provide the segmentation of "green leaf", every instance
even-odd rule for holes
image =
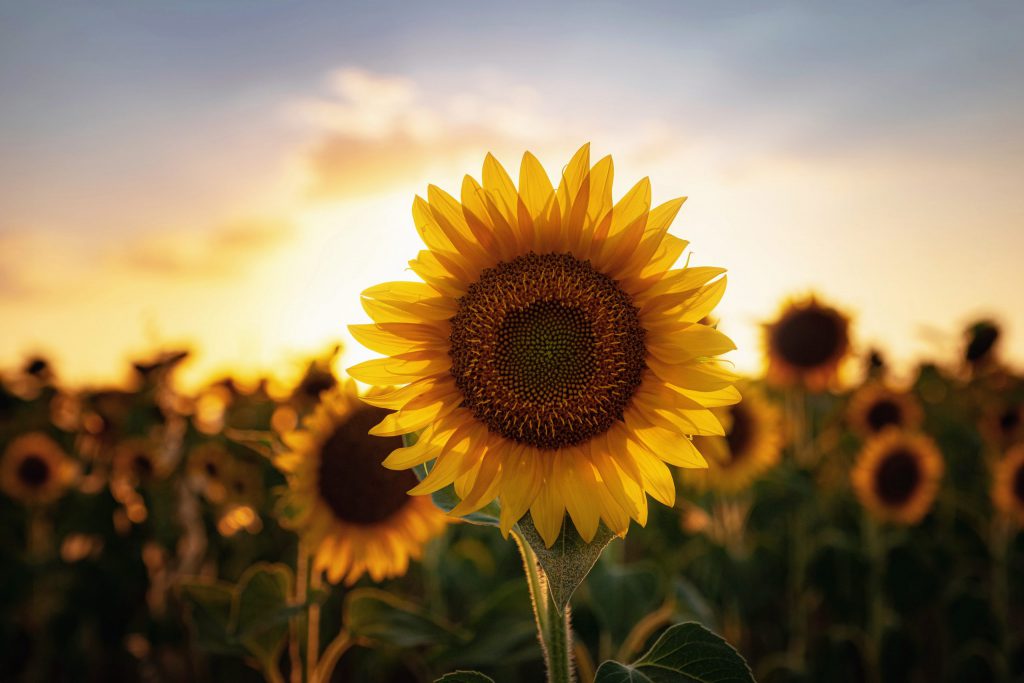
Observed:
[[[258,563],[249,568],[241,577],[236,590],[232,616],[232,622],[237,639],[260,663],[267,670],[275,668],[288,634],[288,619],[304,606],[290,606],[288,602],[292,589],[293,578],[291,570],[283,564]]]
[[[604,662],[596,672],[595,683],[754,683],[753,675],[741,655],[724,640],[696,623],[686,623],[670,627],[642,657],[631,665],[610,661]]]
[[[534,526],[531,515],[527,513],[517,524],[521,534],[533,550],[545,573],[552,599],[559,610],[563,611],[572,594],[585,578],[600,556],[603,550],[616,535],[601,523],[591,543],[586,543],[579,534],[574,524],[567,516],[563,516],[562,531],[549,549]]]
[[[461,517],[465,521],[478,525],[499,526],[500,508],[497,501],[493,501],[479,510]],[[436,506],[448,513],[457,506],[460,500],[452,484],[432,494],[432,499]],[[413,471],[417,477],[421,481],[428,475],[429,469],[425,463],[414,467]],[[403,435],[403,444],[407,447],[415,444],[418,437],[418,433]]]
[[[403,600],[387,592],[371,588],[360,588],[346,594],[343,610],[343,621],[354,637],[363,637],[400,648],[412,648],[425,645],[444,644],[452,645],[468,642],[470,636],[431,614],[420,606]]]
[[[273,460],[279,452],[284,449],[278,436],[273,431],[248,430],[229,428],[224,432],[228,439],[253,451],[269,460]]]
[[[437,683],[494,683],[491,678],[481,673],[474,671],[456,671],[446,674],[434,682]]]
[[[232,585],[224,583],[211,583],[194,580],[184,580],[178,585],[182,600],[189,606],[189,617],[195,628],[195,634],[201,648],[212,653],[237,655],[242,653],[242,649],[234,642],[229,630],[229,624],[234,593]]]

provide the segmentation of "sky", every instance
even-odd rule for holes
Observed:
[[[583,142],[616,159],[616,195],[650,175],[655,201],[689,196],[671,232],[691,242],[691,264],[728,267],[730,284],[718,317],[739,348],[732,358],[743,371],[759,371],[761,330],[788,296],[814,293],[853,316],[856,348],[879,347],[899,365],[924,357],[948,361],[958,352],[963,326],[980,316],[997,317],[1006,331],[1005,356],[1024,365],[1024,41],[1024,5],[1017,3],[626,3],[321,2],[157,0],[66,2],[0,0],[0,294],[0,368],[15,366],[29,353],[49,355],[61,376],[74,383],[105,383],[121,379],[129,359],[184,345],[196,350],[186,372],[192,382],[223,372],[294,373],[306,355],[341,340],[345,365],[371,356],[348,338],[345,325],[365,321],[357,294],[378,281],[413,278],[405,265],[419,247],[410,212],[412,197],[432,183],[456,192],[465,173],[478,176],[485,152],[494,152],[510,170],[531,149],[554,175]]]

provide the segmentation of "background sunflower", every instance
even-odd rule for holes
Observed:
[[[919,522],[930,509],[937,493],[945,467],[943,459],[934,442],[926,436],[892,428],[870,439],[864,446],[851,473],[854,490],[863,506],[880,520],[909,525]]]
[[[313,571],[324,574],[333,583],[353,584],[366,572],[375,582],[404,574],[410,560],[420,557],[424,543],[444,530],[447,519],[428,497],[413,497],[405,493],[417,483],[414,475],[409,471],[396,472],[380,467],[381,462],[390,451],[402,443],[368,436],[368,430],[385,415],[385,411],[360,404],[353,382],[322,393],[320,403],[299,429],[284,436],[284,440],[291,450],[275,458],[275,465],[287,475],[288,491],[280,503],[281,524],[295,530],[313,557]]]
[[[851,345],[848,318],[835,308],[821,303],[815,296],[788,302],[774,321],[764,327],[765,345],[767,360],[767,379],[778,386],[800,385],[811,391],[822,391],[835,383],[841,364],[849,352]]]

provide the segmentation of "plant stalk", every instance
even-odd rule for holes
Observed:
[[[534,553],[527,542],[517,531],[513,529],[512,534],[523,558],[524,570],[546,666],[548,683],[573,683],[572,650],[569,607],[563,613],[557,608],[548,591],[547,581]]]

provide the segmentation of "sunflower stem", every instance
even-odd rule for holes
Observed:
[[[290,619],[289,640],[290,683],[303,683],[303,665],[300,644],[300,632],[303,619],[300,614]],[[300,541],[297,548],[294,604],[298,605],[305,604],[307,597],[306,581],[308,572],[308,557],[305,544]]]
[[[548,683],[572,683],[571,644],[570,620],[568,605],[562,613],[550,597],[546,578],[531,547],[518,530],[513,529],[512,534],[521,554],[532,606],[538,630],[538,636],[543,652],[548,675]]]
[[[319,658],[320,636],[320,606],[318,601],[314,600],[309,604],[307,622],[307,648],[306,661],[307,679],[309,683],[319,683],[317,663]],[[310,572],[309,585],[310,591],[314,592],[321,589],[321,573],[313,570]]]
[[[1009,571],[1007,558],[1010,535],[1007,518],[996,514],[992,521],[990,540],[990,552],[992,559],[991,601],[999,630],[998,641],[998,680],[1009,681],[1011,676],[1010,667],[1010,654],[1011,644],[1008,608],[1010,603],[1009,586]]]

